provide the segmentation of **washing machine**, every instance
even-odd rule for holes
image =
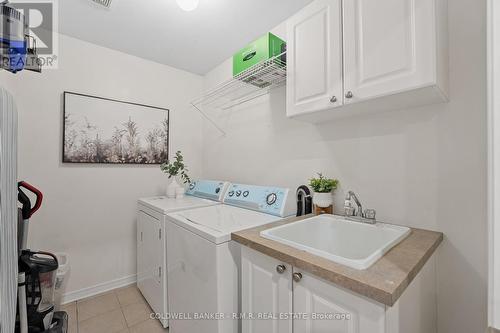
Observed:
[[[238,317],[240,309],[239,294],[240,245],[231,240],[231,233],[242,230],[274,222],[293,214],[293,204],[288,197],[289,189],[236,184],[232,184],[226,192],[223,205],[188,210],[167,214],[167,263],[169,287],[169,310],[172,315],[170,322],[170,333],[235,333],[239,331],[240,323]]]
[[[179,199],[160,196],[140,199],[138,203],[137,226],[137,284],[139,289],[164,327],[168,327],[168,294],[166,268],[167,263],[166,228],[166,215],[173,212],[202,207],[212,206],[221,204],[229,184],[222,181],[200,180],[190,184],[185,197]]]

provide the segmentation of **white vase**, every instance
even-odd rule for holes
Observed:
[[[176,177],[173,177],[169,179],[171,180],[167,186],[166,191],[166,196],[169,198],[175,198],[176,196],[176,192],[180,185],[179,185]]]
[[[331,192],[327,193],[317,193],[315,192],[313,196],[313,203],[317,206],[322,208],[326,208],[332,205],[333,203],[333,197]]]
[[[181,186],[176,189],[176,199],[180,199],[184,198],[185,192],[186,191],[184,186]]]

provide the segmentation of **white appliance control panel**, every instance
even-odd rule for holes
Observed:
[[[229,184],[229,183],[221,181],[205,180],[198,180],[190,183],[190,184],[185,194],[203,198],[218,201],[222,201],[225,193]]]
[[[226,204],[249,209],[277,216],[283,217],[287,216],[286,208],[288,199],[289,189],[276,187],[259,186],[239,184],[231,184],[225,194],[224,201],[222,201]]]

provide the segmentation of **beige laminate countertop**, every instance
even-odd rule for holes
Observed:
[[[389,306],[393,305],[416,276],[443,240],[443,233],[412,228],[409,236],[387,253],[367,270],[357,270],[289,246],[261,237],[260,232],[277,226],[298,221],[311,216],[289,218],[278,222],[237,232],[232,234],[232,240],[319,277],[354,292]]]

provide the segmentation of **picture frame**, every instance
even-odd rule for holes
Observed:
[[[63,92],[63,120],[62,163],[91,164],[142,165],[158,165],[168,161],[170,137],[170,109],[138,103],[67,91]]]

